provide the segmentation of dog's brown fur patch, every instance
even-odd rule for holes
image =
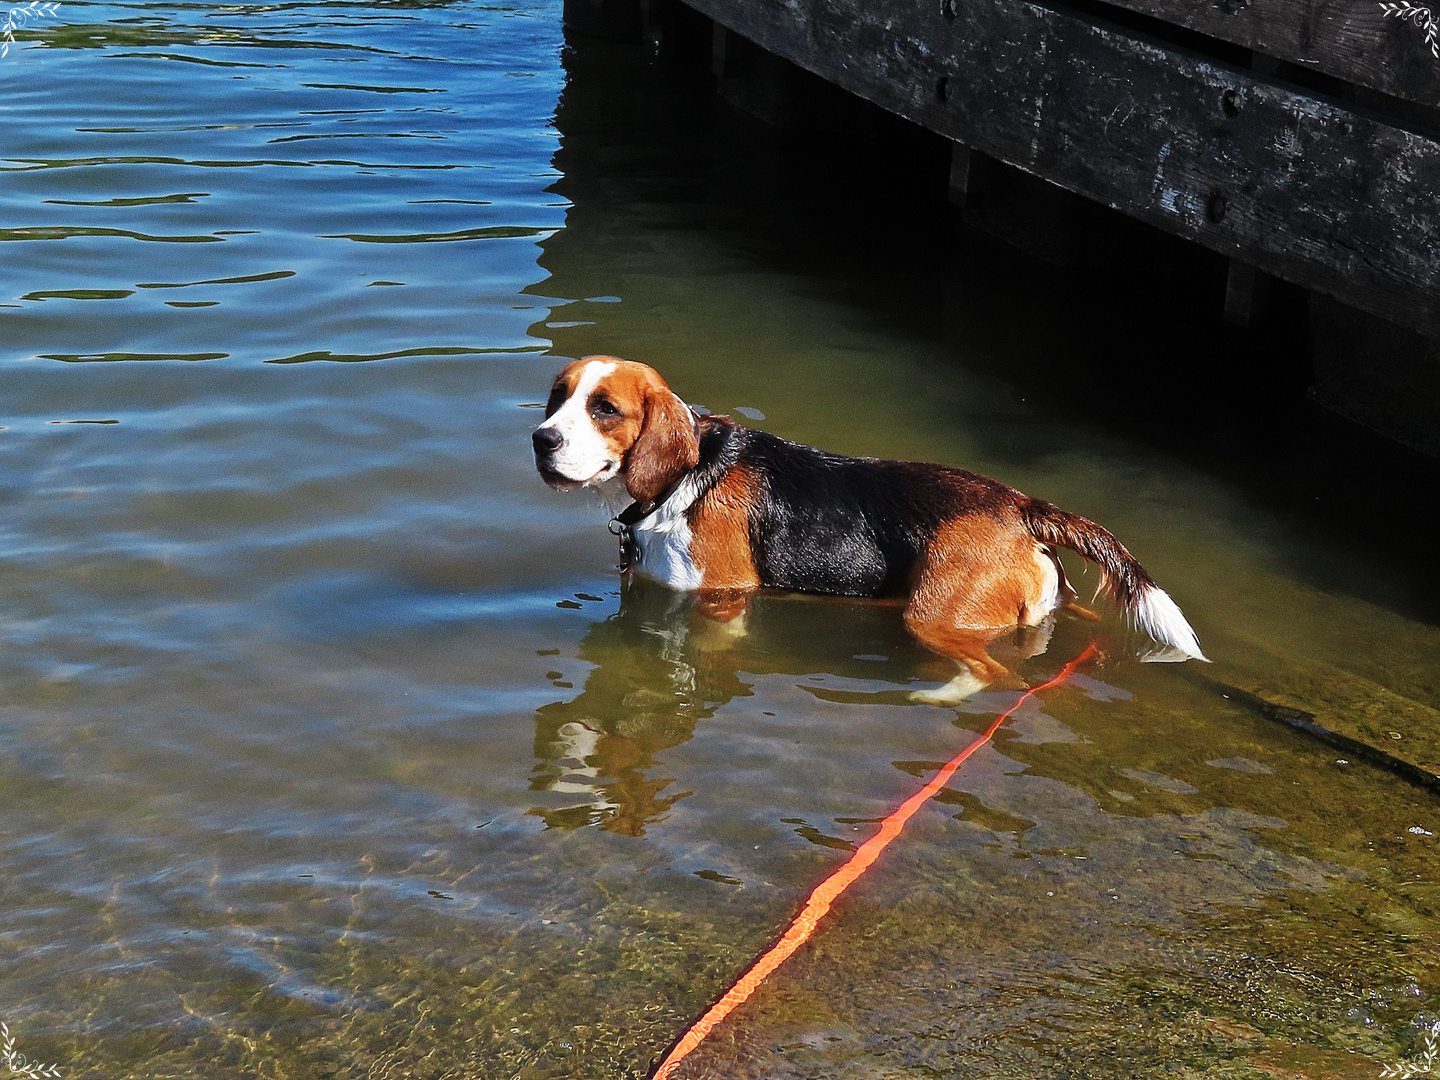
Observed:
[[[1049,557],[1016,517],[970,514],[946,523],[937,533],[925,553],[905,616],[906,627],[926,646],[966,664],[981,679],[989,683],[1005,676],[1007,670],[988,655],[987,645],[1007,629],[1034,621],[1049,610],[1043,605],[1052,575],[1046,571]]]
[[[758,479],[745,465],[736,465],[697,504],[690,522],[691,534],[690,555],[701,576],[701,588],[708,590],[754,589],[759,587],[760,579],[754,561],[750,537],[750,518]]]

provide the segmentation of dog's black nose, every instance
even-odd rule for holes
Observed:
[[[553,428],[542,427],[533,432],[532,439],[534,449],[537,454],[551,453],[560,447],[564,440],[563,435]]]

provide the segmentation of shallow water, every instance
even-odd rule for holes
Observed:
[[[68,5],[0,63],[5,106],[3,185],[0,650],[0,1011],[23,1052],[77,1076],[636,1077],[780,928],[804,893],[1015,694],[983,693],[958,711],[906,704],[905,693],[951,673],[904,637],[895,608],[811,598],[764,596],[739,641],[712,633],[664,588],[621,588],[599,506],[547,491],[534,475],[526,442],[551,375],[568,357],[607,351],[655,363],[686,399],[831,450],[962,463],[1108,524],[1183,605],[1215,665],[1204,669],[1128,662],[1113,619],[1098,629],[1112,659],[1026,706],[839,906],[819,937],[697,1055],[689,1076],[779,1077],[1372,1075],[1410,1051],[1436,1011],[1436,799],[1226,699],[1217,683],[1324,679],[1376,700],[1440,705],[1439,636],[1421,559],[1298,524],[1225,470],[1007,379],[1043,350],[1078,362],[1104,340],[1037,307],[1007,277],[989,291],[948,283],[916,253],[937,212],[922,200],[862,206],[863,178],[810,197],[791,153],[665,80],[645,51],[578,41],[564,53],[559,5]],[[1095,628],[1072,622],[1021,673],[1037,683],[1081,650]]]

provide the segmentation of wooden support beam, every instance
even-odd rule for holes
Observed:
[[[1238,327],[1249,328],[1263,315],[1268,303],[1271,283],[1273,279],[1253,266],[1238,259],[1230,258],[1228,267],[1224,309],[1225,321]]]
[[[1440,338],[1440,181],[1440,136],[1274,81],[1140,36],[1025,0],[960,0],[946,5],[899,0],[688,0],[691,6],[763,47],[901,116],[971,148],[1274,275]]]
[[[715,74],[718,94],[732,105],[771,126],[784,129],[794,127],[805,118],[809,110],[801,84],[807,80],[816,85],[824,85],[799,69],[787,59],[763,49],[741,36],[728,31],[717,21],[712,46],[712,69]]]
[[[1440,342],[1410,332],[1318,295],[1311,300],[1314,378],[1311,394],[1321,404],[1361,424],[1426,453],[1440,457]]]
[[[725,79],[727,71],[728,40],[731,32],[724,25],[717,21],[713,24],[712,35],[711,60],[711,71],[717,82]]]
[[[965,209],[969,198],[972,166],[972,149],[961,142],[952,142],[949,178],[949,203],[961,209]]]

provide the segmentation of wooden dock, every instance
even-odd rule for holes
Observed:
[[[1226,314],[1243,325],[1267,276],[1300,286],[1343,312],[1359,311],[1409,333],[1397,338],[1371,330],[1322,336],[1374,357],[1390,397],[1414,381],[1425,412],[1440,404],[1440,69],[1440,10],[1407,0],[818,0],[683,0],[713,24],[713,73],[755,112],[784,112],[785,72],[791,65],[953,141],[951,188],[963,201],[972,163],[982,154],[1230,258]],[[567,18],[640,26],[657,13],[660,0],[568,0]],[[1344,400],[1377,380],[1362,377],[1367,359],[1357,355],[1362,378],[1331,380]],[[1439,417],[1434,431],[1406,441],[1440,448]],[[1383,400],[1362,420],[1384,428]],[[1345,368],[1346,355],[1324,361]]]

